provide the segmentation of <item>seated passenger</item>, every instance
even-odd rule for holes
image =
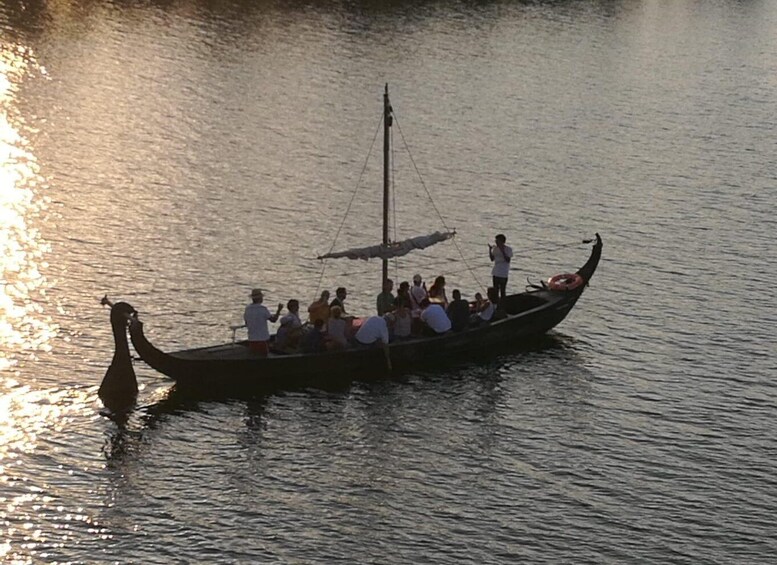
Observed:
[[[309,318],[311,323],[315,324],[316,321],[320,319],[326,324],[330,315],[329,299],[330,295],[329,291],[323,290],[319,299],[310,304],[308,308]]]
[[[494,317],[499,299],[498,292],[495,287],[488,287],[487,292],[488,300],[482,302],[479,311],[472,316],[472,322],[477,325],[491,322]]]
[[[388,369],[392,370],[388,344],[389,342],[389,330],[387,321],[384,317],[378,316],[374,316],[364,320],[354,338],[357,343],[364,345],[378,345],[382,347],[386,360]]]
[[[302,351],[306,353],[317,353],[325,350],[324,339],[324,322],[321,318],[315,320],[311,329],[302,337],[301,346]]]
[[[412,328],[412,321],[413,321],[410,309],[410,301],[406,296],[398,295],[396,302],[396,308],[394,312],[394,325],[393,332],[394,338],[400,340],[408,338],[411,336]]]
[[[293,352],[297,347],[302,334],[302,324],[298,314],[299,310],[299,304],[298,300],[293,299],[288,301],[287,305],[288,313],[280,319],[280,326],[276,334],[275,349],[285,352]]]
[[[452,292],[453,300],[449,305],[446,311],[449,319],[450,319],[453,331],[461,331],[467,327],[469,323],[470,314],[469,303],[461,298],[460,290],[456,289]]]
[[[343,349],[347,344],[347,340],[346,333],[347,323],[342,317],[342,309],[338,306],[333,306],[330,311],[331,315],[327,327],[326,345],[328,349]]]
[[[373,316],[364,320],[353,338],[362,345],[369,345],[381,341],[385,343],[389,343],[389,333],[387,320],[382,316]]]
[[[421,320],[427,324],[424,332],[428,335],[436,335],[444,333],[451,329],[451,322],[440,304],[433,304],[427,299],[421,303],[422,311],[420,316]]]

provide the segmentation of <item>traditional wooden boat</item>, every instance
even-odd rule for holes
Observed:
[[[125,301],[112,305],[111,318],[117,350],[99,393],[107,405],[114,398],[138,391],[127,342],[127,327],[133,345],[139,357],[152,368],[174,380],[178,389],[217,394],[226,394],[314,385],[385,375],[388,369],[382,348],[358,346],[342,350],[317,353],[270,354],[264,358],[250,351],[245,340],[212,346],[166,353],[154,346],[147,338],[135,309]],[[552,276],[549,283],[528,287],[526,291],[507,296],[501,303],[503,317],[490,323],[430,337],[417,337],[390,343],[391,372],[398,373],[426,366],[527,345],[559,324],[573,308],[594,274],[601,257],[602,241],[597,233],[592,250],[586,263],[573,274]],[[455,234],[449,231],[395,243],[388,240],[389,130],[392,126],[392,113],[387,86],[384,96],[384,208],[383,241],[380,245],[328,254],[324,257],[378,258],[382,260],[384,282],[388,277],[388,259],[450,238]]]

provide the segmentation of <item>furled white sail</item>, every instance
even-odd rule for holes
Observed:
[[[361,259],[366,261],[371,258],[389,259],[406,255],[409,251],[424,249],[453,237],[456,232],[441,232],[437,231],[429,235],[419,236],[401,241],[396,242],[392,242],[385,246],[381,244],[366,247],[349,249],[342,251],[328,253],[318,257],[318,259],[333,258],[340,258],[345,257],[351,259]]]

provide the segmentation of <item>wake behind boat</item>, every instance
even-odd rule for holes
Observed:
[[[312,385],[324,386],[328,383],[412,370],[422,365],[497,353],[507,348],[525,346],[559,324],[570,312],[593,276],[601,257],[602,239],[597,235],[588,261],[575,273],[554,276],[540,286],[507,296],[500,301],[501,318],[488,323],[432,336],[415,336],[388,344],[391,366],[387,367],[384,351],[379,348],[358,345],[344,349],[311,353],[271,353],[261,356],[250,350],[247,340],[167,353],[154,346],[147,338],[136,310],[126,302],[112,304],[111,320],[117,350],[99,393],[106,406],[122,395],[137,391],[127,340],[127,327],[133,345],[139,357],[152,368],[174,380],[179,389],[196,390],[212,394],[226,394]],[[381,244],[335,252],[331,251],[319,258],[381,259],[384,284],[388,278],[388,260],[451,239],[456,233],[450,229],[393,243],[388,237],[389,163],[390,130],[394,118],[386,87],[384,98],[384,179],[383,240]]]

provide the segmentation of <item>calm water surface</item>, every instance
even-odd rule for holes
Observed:
[[[769,1],[397,2],[33,2],[0,4],[0,554],[7,563],[335,562],[418,563],[770,563],[777,550],[775,531],[777,431],[776,247],[777,4]],[[342,247],[377,241],[381,159],[371,145],[380,121],[382,88],[388,81],[399,125],[425,185],[403,150],[396,155],[396,238],[443,228],[425,192],[427,187],[462,251],[448,242],[391,266],[395,279],[442,274],[469,297],[489,278],[485,244],[502,231],[517,252],[510,287],[579,267],[589,253],[578,241],[600,231],[605,241],[604,260],[577,308],[542,347],[490,361],[337,390],[309,390],[252,399],[210,401],[181,398],[163,378],[138,362],[139,406],[123,428],[101,416],[97,388],[114,351],[107,313],[97,302],[105,292],[140,309],[149,336],[166,350],[227,341],[253,286],[264,287],[270,303],[314,299],[322,269],[315,257],[330,248],[353,194],[351,212],[336,242]],[[370,265],[331,262],[322,274],[321,287],[349,286],[351,310],[370,312],[380,277]]]

